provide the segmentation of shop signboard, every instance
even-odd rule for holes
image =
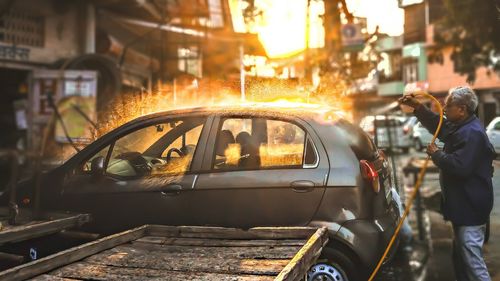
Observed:
[[[33,123],[43,125],[48,124],[51,118],[55,118],[55,125],[53,129],[55,141],[61,143],[88,143],[92,141],[92,124],[89,120],[96,121],[96,113],[97,77],[95,71],[66,70],[68,71],[48,70],[37,70],[33,72],[31,80],[32,89],[31,108]],[[59,116],[53,111],[56,105]]]

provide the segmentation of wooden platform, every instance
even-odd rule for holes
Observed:
[[[18,225],[10,225],[5,221],[0,221],[2,223],[2,227],[0,230],[0,245],[8,243],[12,243],[35,238],[59,232],[63,230],[81,226],[82,224],[87,223],[90,219],[90,215],[86,214],[76,214],[54,213],[45,213],[40,220],[28,220],[27,218],[25,223]]]
[[[253,228],[248,230],[232,229],[228,228],[147,225],[97,240],[0,273],[0,280],[22,280],[34,277],[34,280],[209,280],[301,280],[318,257],[322,248],[328,242],[328,233],[326,228],[280,227]]]

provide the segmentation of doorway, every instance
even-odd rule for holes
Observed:
[[[0,136],[0,150],[13,149],[24,150],[26,147],[27,125],[26,111],[29,89],[27,81],[29,71],[16,69],[0,68],[0,127],[1,131]],[[6,158],[0,158],[0,192],[3,191],[10,178],[10,160]]]

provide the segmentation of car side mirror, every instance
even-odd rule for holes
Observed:
[[[103,175],[105,170],[105,164],[104,166],[105,159],[103,156],[99,156],[92,159],[91,164],[90,170],[92,175],[97,177]]]

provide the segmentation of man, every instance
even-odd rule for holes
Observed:
[[[446,116],[438,137],[445,144],[443,150],[439,150],[434,143],[428,145],[427,152],[431,157],[436,166],[440,168],[440,181],[442,192],[441,207],[444,219],[452,222],[454,234],[453,253],[453,260],[456,278],[460,281],[491,280],[484,260],[482,250],[486,226],[493,204],[493,193],[492,182],[494,151],[479,120],[474,114],[478,104],[478,98],[470,87],[457,87],[450,90],[445,102],[444,111]],[[402,98],[398,101],[413,108],[415,116],[433,135],[437,127],[439,116],[420,103],[413,93]]]

